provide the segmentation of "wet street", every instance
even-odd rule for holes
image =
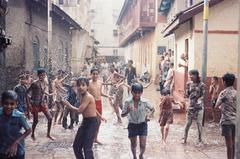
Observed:
[[[159,92],[157,92],[155,87],[153,84],[145,91],[143,96],[148,99],[151,103],[155,105],[156,110],[154,118],[149,123],[147,145],[145,155],[145,159],[226,159],[226,151],[224,141],[220,133],[218,124],[207,123],[204,128],[204,133],[203,137],[204,143],[203,145],[197,145],[197,131],[195,121],[190,130],[187,145],[181,145],[181,139],[183,135],[185,118],[183,114],[174,114],[174,123],[170,127],[170,132],[167,140],[167,144],[165,147],[161,142],[161,137],[159,124],[157,123],[159,111],[158,109],[159,97]],[[54,125],[52,128],[52,135],[57,138],[55,141],[51,141],[45,137],[46,135],[46,121],[43,115],[36,130],[36,135],[37,139],[34,143],[29,136],[26,141],[26,159],[75,159],[72,147],[72,143],[76,133],[78,126],[75,126],[73,130],[65,130],[59,125]],[[99,135],[99,140],[105,144],[103,145],[94,145],[94,154],[96,159],[131,159],[132,157],[130,146],[130,143],[127,136],[127,118],[124,118],[122,124],[116,124],[117,120],[115,114],[112,113],[112,109],[104,98],[103,116],[107,119],[107,123],[102,123]],[[139,144],[138,146],[138,153],[139,151]]]

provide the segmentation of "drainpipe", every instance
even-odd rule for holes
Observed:
[[[236,159],[239,159],[240,157],[240,139],[239,141],[240,135],[240,35],[238,32],[238,63],[237,67],[238,69],[237,78],[238,76],[237,81],[237,117],[236,122],[237,120],[236,127],[236,133],[235,140],[236,148],[235,146]],[[238,10],[239,11],[238,18],[239,18],[238,25],[239,26],[238,30],[240,31],[240,12],[238,8]],[[240,9],[240,0],[239,2],[239,7]]]
[[[53,1],[51,0],[47,0],[48,2],[48,9],[47,7],[48,15],[47,19],[48,23],[48,29],[47,27],[48,31],[47,33],[48,39],[48,66],[49,64],[48,68],[49,84],[49,91],[52,92],[52,82],[53,78],[52,67],[52,5]],[[50,99],[49,103],[49,107],[52,108],[52,100]]]
[[[202,80],[205,84],[206,83],[207,69],[207,56],[208,40],[208,19],[209,11],[208,13],[209,9],[209,0],[204,0],[204,5],[203,22],[203,44],[202,61]],[[204,120],[205,116],[204,114],[203,122],[202,120],[202,124],[204,127]],[[204,100],[205,102],[205,98],[204,96]],[[205,114],[205,111],[204,113]]]

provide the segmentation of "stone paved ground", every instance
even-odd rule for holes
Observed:
[[[157,121],[158,111],[157,109],[154,119],[149,122],[149,132],[146,151],[145,155],[145,159],[226,159],[226,152],[223,138],[220,135],[218,124],[207,124],[204,128],[204,145],[200,146],[197,146],[196,141],[197,131],[195,122],[189,132],[189,139],[187,145],[182,145],[180,139],[182,138],[184,127],[184,121],[185,119],[184,114],[174,114],[174,124],[170,126],[170,131],[167,145],[163,146],[160,141],[160,129]],[[37,140],[34,143],[29,136],[26,140],[26,159],[75,159],[72,148],[72,143],[77,130],[77,126],[72,130],[65,130],[59,125],[54,125],[52,129],[52,134],[57,138],[55,141],[51,141],[46,138],[46,120],[42,117],[37,128],[36,133]],[[116,124],[116,118],[106,100],[104,100],[103,114],[108,122],[102,124],[99,135],[99,140],[103,141],[105,145],[94,145],[94,154],[96,159],[131,159],[132,157],[128,138],[127,137],[127,119],[123,118],[123,125]],[[149,99],[156,107],[156,110],[159,102],[159,94],[155,90],[155,86],[152,86],[144,91],[144,97]]]

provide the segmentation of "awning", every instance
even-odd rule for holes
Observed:
[[[175,17],[171,22],[162,32],[164,36],[165,37],[172,34],[180,25],[188,21],[193,17],[198,14],[202,12],[203,12],[203,2],[201,2],[194,5],[189,8],[178,13]],[[211,7],[225,0],[210,0],[209,2],[209,6]]]

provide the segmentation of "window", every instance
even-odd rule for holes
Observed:
[[[163,55],[164,52],[166,52],[166,46],[158,46],[157,49],[157,55]]]
[[[116,36],[114,37],[118,36],[118,31],[119,30],[115,29],[113,31],[113,36]]]
[[[59,5],[63,5],[64,4],[64,0],[59,0]]]
[[[188,8],[192,6],[193,4],[193,0],[186,0],[185,3],[186,1],[185,5],[186,4],[185,6]]]
[[[114,56],[118,56],[118,49],[113,49],[113,54]]]
[[[40,66],[40,45],[38,37],[36,36],[33,41],[32,45],[33,51],[33,62],[34,68],[32,69],[37,70]]]

